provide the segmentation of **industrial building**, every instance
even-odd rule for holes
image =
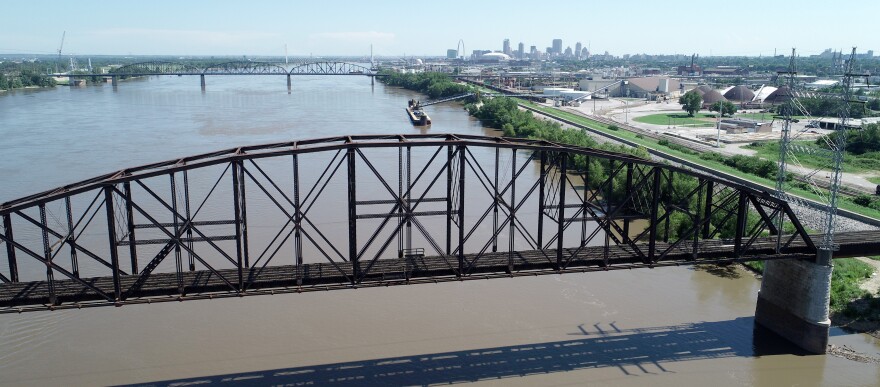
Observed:
[[[588,91],[600,89],[616,83],[619,83],[608,88],[607,92],[608,96],[613,97],[643,98],[653,100],[662,99],[677,98],[681,93],[683,87],[681,83],[677,80],[664,77],[631,77],[622,81],[602,79],[598,80],[586,79],[579,81],[579,87],[581,90]]]
[[[754,100],[756,96],[754,92],[745,86],[740,85],[729,88],[723,92],[723,96],[729,101],[736,103],[742,104],[750,102]]]
[[[772,125],[768,122],[759,122],[754,120],[741,118],[730,118],[726,119],[722,119],[719,124],[721,130],[725,130],[727,134],[756,133],[768,133],[772,131]]]

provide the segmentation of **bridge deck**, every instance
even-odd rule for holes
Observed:
[[[510,256],[508,252],[488,253],[477,259],[463,275],[458,275],[457,256],[436,256],[378,260],[357,285],[351,283],[352,266],[350,262],[304,264],[298,269],[293,265],[266,267],[261,273],[257,267],[243,272],[244,291],[238,292],[238,269],[218,270],[219,275],[207,270],[182,273],[185,295],[179,291],[176,273],[155,273],[148,278],[139,289],[133,290],[125,300],[117,303],[108,301],[92,290],[73,280],[55,281],[55,292],[58,304],[51,308],[70,308],[140,303],[291,292],[300,292],[360,287],[382,286],[504,277],[681,265],[761,260],[811,258],[814,254],[802,243],[795,242],[784,254],[774,254],[775,238],[760,238],[748,249],[748,255],[739,258],[729,257],[733,247],[731,240],[710,240],[698,242],[698,259],[693,259],[693,243],[675,246],[665,257],[653,264],[645,264],[630,246],[611,246],[605,262],[604,246],[587,247],[581,250],[563,270],[556,270],[556,250],[515,251],[512,256],[513,269],[509,268]],[[0,314],[49,308],[49,289],[46,281],[0,284]],[[836,238],[841,247],[835,257],[848,257],[875,254],[880,250],[880,231],[837,234]],[[113,277],[96,277],[84,281],[108,294],[114,294]],[[137,275],[121,276],[122,290],[129,289],[136,281]],[[657,242],[658,254],[668,248],[669,244]],[[565,249],[565,258],[575,253],[575,249]],[[469,253],[465,258],[469,263],[477,257]],[[647,245],[639,245],[643,252],[647,252]],[[361,271],[366,268],[367,262],[361,262]],[[225,281],[236,285],[232,289]]]

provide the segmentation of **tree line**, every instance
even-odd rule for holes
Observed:
[[[457,83],[445,74],[433,72],[409,73],[402,73],[390,71],[383,71],[382,74],[386,76],[378,78],[383,82],[392,86],[397,86],[416,91],[426,94],[432,98],[440,98],[463,94],[473,91],[471,87],[466,85]]]
[[[557,143],[620,153],[625,153],[647,160],[650,156],[644,147],[633,148],[623,145],[615,145],[607,143],[599,144],[583,130],[567,129],[556,123],[536,118],[530,111],[519,110],[517,100],[509,98],[493,98],[466,105],[468,112],[489,127],[502,130],[505,136],[545,140]],[[659,216],[663,217],[666,211],[671,211],[668,222],[659,222],[658,227],[658,235],[668,235],[671,240],[690,235],[685,233],[694,226],[694,219],[682,212],[671,208],[688,208],[691,213],[700,213],[702,194],[686,195],[695,191],[699,184],[699,180],[692,176],[680,173],[672,173],[671,179],[664,178],[659,195],[661,202],[671,204],[660,209]],[[570,172],[583,174],[586,178],[585,185],[593,189],[598,189],[613,175],[612,184],[605,186],[610,188],[602,192],[602,199],[612,203],[626,197],[626,173],[613,174],[611,161],[603,158],[589,157],[582,155],[569,156],[568,168]],[[736,211],[736,201],[721,205],[725,210],[716,212],[710,219],[710,229],[717,231],[716,236],[722,238],[732,237],[735,233],[735,223],[724,215],[729,211]],[[755,212],[747,218],[748,230],[758,223],[759,217]],[[646,173],[648,167],[643,167]]]
[[[34,86],[39,87],[52,87],[56,85],[56,81],[53,77],[46,75],[35,73],[28,70],[23,70],[15,74],[11,73],[5,74],[0,74],[0,89],[5,90],[21,88]]]

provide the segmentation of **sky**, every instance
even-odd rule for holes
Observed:
[[[827,48],[848,50],[857,45],[859,54],[868,50],[880,51],[880,0],[798,1],[743,0],[722,2],[617,0],[613,1],[488,1],[482,0],[400,1],[292,0],[208,1],[200,0],[98,1],[88,0],[66,1],[0,1],[0,49],[0,54],[56,54],[64,32],[63,55],[164,55],[187,56],[219,55],[282,56],[286,47],[290,56],[369,55],[371,45],[376,56],[442,56],[462,42],[467,53],[475,49],[501,50],[503,39],[509,38],[514,50],[523,41],[527,51],[532,44],[543,51],[555,37],[563,40],[563,48],[581,41],[592,53],[631,54],[681,54],[753,56],[789,53],[794,46],[801,55],[817,54]]]

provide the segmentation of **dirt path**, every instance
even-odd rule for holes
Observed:
[[[867,258],[863,257],[859,257],[858,260],[872,266],[874,268],[874,272],[871,278],[861,283],[859,286],[861,289],[866,291],[873,295],[877,295],[880,290],[880,261]]]

